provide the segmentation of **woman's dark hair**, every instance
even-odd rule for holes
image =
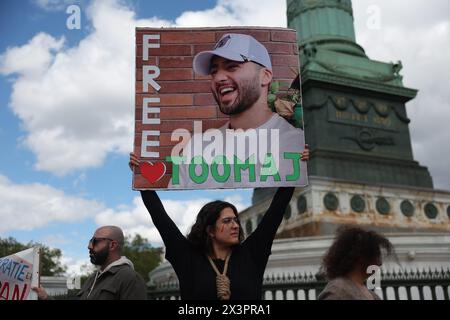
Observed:
[[[324,257],[322,266],[327,278],[331,280],[337,277],[345,276],[356,267],[359,265],[365,271],[369,265],[381,264],[382,253],[381,250],[383,248],[388,256],[394,253],[394,249],[392,244],[388,239],[374,231],[369,231],[356,227],[351,227],[345,226],[339,228],[336,234],[336,238]]]
[[[218,220],[223,209],[228,208],[232,209],[236,217],[238,217],[238,212],[235,206],[230,203],[223,201],[218,200],[205,204],[197,215],[196,221],[192,227],[190,232],[187,236],[187,239],[191,241],[192,244],[200,250],[206,253],[210,253],[212,250],[212,245],[210,237],[207,231],[208,226],[215,227],[216,221]],[[239,220],[238,219],[239,229],[239,241],[241,242],[244,237],[242,228]]]

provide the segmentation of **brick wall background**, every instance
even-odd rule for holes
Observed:
[[[202,120],[203,130],[220,127],[226,122],[228,117],[220,112],[210,91],[209,77],[200,76],[195,74],[192,68],[192,62],[195,55],[200,51],[211,50],[224,33],[242,33],[251,35],[266,47],[271,57],[274,80],[281,83],[280,95],[286,91],[298,73],[299,67],[298,50],[295,30],[280,28],[259,28],[255,27],[239,28],[226,28],[136,28],[136,72],[135,95],[135,128],[134,151],[136,155],[141,156],[142,130],[160,130],[160,137],[150,137],[149,139],[159,139],[161,147],[153,148],[148,147],[146,151],[159,151],[160,155],[159,160],[152,159],[152,161],[164,161],[165,157],[170,155],[173,147],[177,142],[170,141],[171,132],[178,128],[184,128],[192,132],[195,120]],[[160,103],[151,105],[162,109],[160,115],[161,125],[142,124],[142,108],[143,98],[160,97]],[[150,184],[137,170],[133,178],[133,189],[149,189],[166,188],[170,180],[171,170],[170,163],[166,163],[167,170],[165,176],[154,184]],[[149,92],[143,92],[142,75],[142,65],[151,65],[158,66],[160,70],[160,76],[154,80],[162,87],[158,93],[149,85]],[[143,60],[143,35],[160,34],[160,40],[150,40],[150,42],[159,43],[160,48],[149,48],[149,60]]]

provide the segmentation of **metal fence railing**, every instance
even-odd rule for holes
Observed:
[[[383,300],[449,300],[450,280],[450,269],[433,270],[429,269],[427,270],[409,270],[387,271],[381,273],[381,290],[377,292]],[[264,278],[263,287],[263,294],[262,298],[268,300],[274,299],[279,300],[315,300],[327,283],[324,279],[312,273],[304,274],[285,274],[268,276]],[[176,299],[180,299],[178,281],[168,282],[155,287],[149,288],[148,295],[148,299],[160,299],[165,300]]]

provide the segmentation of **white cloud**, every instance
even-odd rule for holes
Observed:
[[[95,270],[95,266],[91,262],[86,251],[86,258],[75,258],[69,255],[63,251],[62,256],[60,261],[62,265],[68,267],[65,274],[72,277],[84,275],[93,273]]]
[[[23,46],[10,48],[0,56],[0,72],[6,75],[17,74],[13,87],[10,104],[13,111],[21,120],[26,133],[24,143],[37,157],[36,168],[62,175],[74,170],[101,165],[109,152],[127,153],[132,148],[133,138],[134,47],[134,28],[135,24],[164,26],[167,22],[156,19],[135,21],[133,12],[111,1],[96,1],[88,8],[87,15],[92,21],[94,31],[80,42],[75,48],[64,47],[64,38],[58,39],[44,33],[39,33]]]
[[[63,37],[58,40],[45,33],[39,33],[29,41],[25,46],[19,47],[8,48],[2,57],[0,68],[0,72],[6,75],[9,75],[15,73],[21,74],[28,78],[40,79],[50,66],[53,59],[53,53],[61,50],[65,41]],[[33,60],[29,58],[33,56]]]
[[[71,243],[72,242],[67,236],[67,235],[62,234],[58,233],[60,234],[48,234],[38,241],[40,243],[45,243],[45,245],[53,248],[57,248],[61,246],[62,245],[66,245]]]
[[[214,8],[202,11],[187,11],[180,15],[176,20],[176,25],[182,27],[202,27],[225,26],[265,26],[284,27],[287,25],[286,10],[286,4],[284,0],[274,1],[266,0],[258,1],[257,4],[253,1],[219,0]]]
[[[2,175],[0,175],[0,234],[10,230],[30,230],[46,226],[52,222],[69,222],[80,221],[96,214],[104,210],[103,205],[95,201],[87,200],[68,195],[61,191],[50,186],[38,183],[26,184],[15,184]],[[56,239],[49,239],[53,241]]]
[[[235,195],[232,195],[225,197],[224,201],[231,203],[235,206],[238,211],[239,212],[240,212],[245,209],[249,206],[249,202],[248,204],[247,201],[243,201],[242,197],[238,194],[233,194]]]

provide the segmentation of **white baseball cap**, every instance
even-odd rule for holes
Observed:
[[[266,48],[252,36],[243,34],[224,34],[214,47],[212,51],[204,51],[199,53],[194,57],[193,64],[193,68],[195,72],[201,75],[209,75],[210,73],[211,60],[214,55],[219,56],[230,60],[243,62],[252,61],[264,66],[272,72],[272,67],[270,57]]]

